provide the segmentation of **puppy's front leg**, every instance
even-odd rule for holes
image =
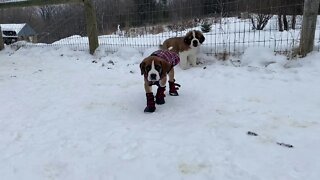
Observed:
[[[166,85],[167,80],[167,76],[164,77],[159,81],[160,87],[165,87]]]
[[[163,77],[159,82],[159,86],[160,85],[157,90],[156,99],[156,103],[160,105],[165,103],[165,98],[164,100],[165,94],[164,95],[165,91],[167,79],[167,76]]]
[[[146,109],[145,107],[144,112],[154,112],[156,110],[154,96],[152,90],[152,86],[150,86],[148,81],[145,78],[144,83],[144,85],[146,94],[147,104]]]
[[[184,70],[188,68],[188,63],[187,54],[183,52],[179,54],[180,59],[180,63],[179,63],[181,68]]]
[[[150,86],[148,81],[145,79],[144,80],[144,84],[145,92],[148,93],[152,93],[152,86]]]
[[[190,54],[189,59],[191,66],[194,66],[192,67],[196,66],[196,60],[197,60],[195,55],[191,55]]]

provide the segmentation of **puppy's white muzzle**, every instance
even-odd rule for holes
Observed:
[[[152,81],[153,82],[158,81],[160,80],[160,76],[159,72],[155,69],[154,61],[152,61],[151,69],[148,73],[148,78],[147,76],[148,81]]]

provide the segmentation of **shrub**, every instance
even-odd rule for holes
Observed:
[[[209,22],[204,22],[201,26],[201,31],[204,33],[210,32],[211,30],[211,28],[212,24],[207,23]]]

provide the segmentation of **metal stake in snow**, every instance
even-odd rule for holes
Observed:
[[[290,144],[284,143],[280,142],[282,143],[278,142],[276,142],[277,145],[289,148],[293,148],[294,146]],[[250,131],[249,132],[248,130],[247,135],[252,136],[258,136],[258,134],[254,132]]]
[[[4,49],[4,44],[3,40],[1,26],[0,28],[0,50]]]

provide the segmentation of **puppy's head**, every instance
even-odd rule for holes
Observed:
[[[184,42],[190,46],[192,48],[194,48],[200,46],[205,40],[205,38],[201,32],[202,31],[195,30],[191,30],[193,31],[190,31],[186,34],[184,38]]]
[[[154,56],[150,56],[146,58],[140,63],[140,65],[141,75],[145,75],[143,76],[149,81],[155,82],[158,81],[167,75],[168,71],[170,71],[171,67],[170,63],[169,63],[162,59],[158,57]]]

